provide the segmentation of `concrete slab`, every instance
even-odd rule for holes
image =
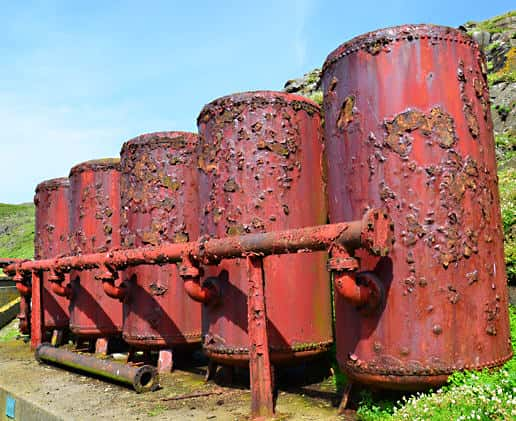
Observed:
[[[15,400],[15,420],[22,420],[136,420],[247,420],[250,406],[250,394],[246,386],[224,387],[204,380],[206,366],[190,368],[181,367],[172,373],[161,376],[162,389],[141,395],[121,386],[66,371],[55,367],[37,364],[28,345],[19,340],[0,342],[0,420],[13,420],[6,416],[6,400],[9,395]],[[339,397],[330,378],[320,383],[299,385],[292,384],[280,389],[277,402],[278,420],[337,420],[336,407]]]

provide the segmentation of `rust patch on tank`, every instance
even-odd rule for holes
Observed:
[[[424,137],[428,137],[430,140],[438,142],[441,147],[447,149],[453,147],[457,140],[453,118],[439,107],[433,107],[427,115],[418,109],[410,109],[395,116],[392,120],[383,122],[386,130],[385,144],[389,146],[392,150],[402,156],[406,156],[410,154],[414,137],[410,134],[418,129]]]
[[[351,96],[346,97],[343,102],[341,108],[337,122],[337,128],[340,130],[345,130],[348,126],[353,120],[355,97],[354,95],[349,95]]]
[[[471,103],[464,94],[463,96],[463,110],[468,127],[469,131],[474,138],[477,138],[480,132],[479,125]]]
[[[151,283],[149,287],[150,290],[153,295],[157,296],[161,296],[165,294],[168,290],[169,289],[159,285],[158,285],[155,283]]]
[[[385,47],[391,43],[393,41],[389,38],[385,37],[380,37],[368,43],[367,44],[365,48],[366,51],[373,56],[378,54],[382,51],[388,52],[389,51]]]
[[[330,82],[329,87],[329,91],[334,92],[336,88],[338,83],[338,79],[334,76],[333,76]]]

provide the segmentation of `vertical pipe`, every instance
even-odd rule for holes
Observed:
[[[271,417],[274,413],[273,390],[267,330],[267,318],[265,302],[264,280],[263,273],[263,258],[249,256],[246,258],[248,279],[248,331],[250,343],[249,352],[249,362],[252,404],[251,402],[251,412],[253,418],[264,417]]]
[[[32,301],[31,324],[31,348],[35,349],[42,343],[44,326],[43,317],[41,298],[41,289],[42,271],[32,271]]]

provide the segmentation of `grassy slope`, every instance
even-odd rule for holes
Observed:
[[[34,250],[34,204],[29,204],[13,205],[0,203],[0,257],[25,258],[32,258]]]

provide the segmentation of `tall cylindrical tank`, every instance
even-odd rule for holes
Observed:
[[[72,254],[102,253],[112,249],[120,247],[120,164],[119,159],[110,158],[84,162],[73,167],[70,172],[70,230],[71,234],[70,243]],[[103,274],[102,269],[75,271],[70,272],[72,291],[70,310],[70,328],[75,334],[89,338],[106,337],[120,333],[122,325],[122,306],[120,302],[113,300],[104,294],[102,282],[95,278]]]
[[[37,185],[34,198],[35,210],[35,235],[34,239],[35,251],[35,259],[49,259],[70,254],[69,241],[69,178],[57,178],[45,181]],[[51,290],[50,273],[44,271],[42,279],[41,297],[43,308],[44,325],[46,330],[63,329],[68,328],[69,320],[69,299],[58,295]],[[69,281],[69,275],[65,274],[63,284],[67,285]]]
[[[453,371],[499,366],[513,355],[509,338],[506,280],[494,145],[484,56],[470,37],[455,29],[430,25],[408,25],[375,31],[358,37],[342,45],[328,56],[323,68],[324,107],[328,170],[328,191],[330,223],[359,218],[367,207],[386,206],[395,225],[396,241],[389,258],[362,257],[362,268],[376,271],[386,290],[385,307],[376,314],[364,316],[336,296],[337,354],[339,364],[352,379],[366,384],[395,389],[418,389],[442,384]]]
[[[122,213],[121,228],[122,246],[128,248],[198,240],[199,232],[198,175],[196,153],[198,138],[196,134],[183,132],[158,132],[139,136],[125,143],[121,152],[121,195]],[[124,301],[124,313],[123,336],[126,342],[138,348],[168,348],[200,343],[201,333],[201,306],[187,296],[176,264],[142,265],[126,269],[123,276],[127,290]]]
[[[199,167],[201,171],[200,182],[201,212],[201,234],[222,237],[248,233],[254,233],[324,224],[327,220],[325,189],[322,164],[324,147],[320,125],[321,119],[318,104],[299,96],[277,92],[262,91],[236,94],[218,99],[205,106],[198,118],[200,141]],[[263,259],[268,320],[268,330],[271,359],[274,363],[291,362],[321,354],[332,345],[330,284],[325,266],[327,254],[320,253],[272,256]],[[231,365],[248,361],[247,306],[247,273],[245,259],[222,260],[219,266],[207,268],[207,275],[217,276],[221,295],[221,303],[203,308],[203,349],[212,360]]]

